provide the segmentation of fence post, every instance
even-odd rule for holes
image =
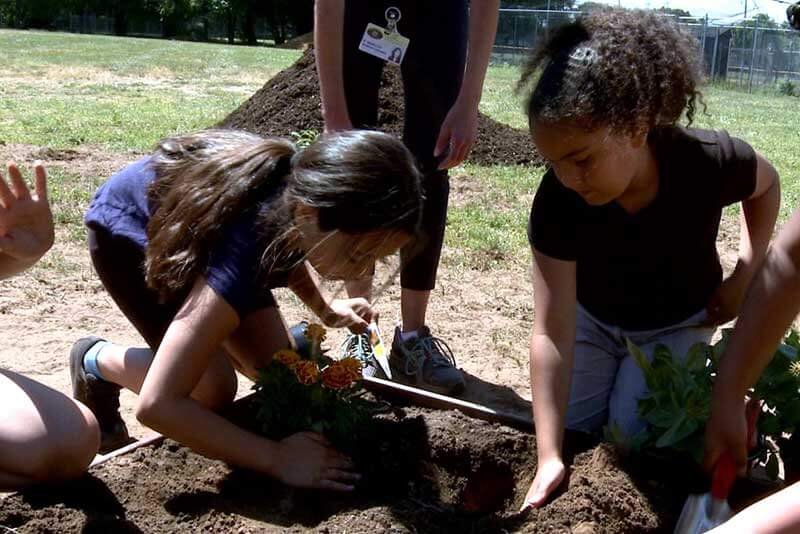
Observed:
[[[701,52],[703,59],[704,62],[705,60],[705,48],[707,32],[708,22],[708,15],[707,13],[704,19],[702,33],[702,39]]]
[[[716,68],[718,51],[718,47],[720,34],[720,29],[718,25],[716,28],[715,42],[714,42],[712,62],[711,69],[711,78],[712,84],[715,80],[716,76]]]
[[[757,17],[754,21],[753,42],[751,60],[749,76],[748,81],[748,92],[751,93],[752,91],[753,74],[753,70],[755,65],[756,55],[756,48],[758,33],[758,21]]]

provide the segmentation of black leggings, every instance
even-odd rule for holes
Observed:
[[[411,40],[402,63],[405,111],[403,140],[415,157],[424,175],[425,201],[421,239],[401,250],[401,286],[413,290],[430,290],[434,288],[443,241],[449,190],[449,179],[446,171],[438,171],[433,154],[440,127],[459,94],[464,73],[468,31],[468,17],[467,0],[347,0],[344,28],[343,73],[348,112],[354,127],[373,128],[377,125],[378,109],[378,92],[384,62],[357,49],[369,21],[386,28],[385,10],[391,6],[400,8],[402,15],[397,27],[400,33]]]
[[[144,268],[145,258],[143,249],[135,242],[125,237],[115,236],[103,229],[89,227],[88,232],[88,239],[90,255],[95,269],[103,285],[119,308],[139,332],[153,351],[157,349],[168,327],[177,313],[185,297],[176,299],[168,304],[160,304],[157,292],[147,286],[145,280]]]

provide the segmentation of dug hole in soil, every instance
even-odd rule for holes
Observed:
[[[292,133],[310,130],[321,132],[324,128],[320,105],[320,94],[313,49],[307,49],[293,65],[277,74],[249,99],[224,119],[218,126],[246,130],[260,135],[289,137]],[[500,165],[536,163],[540,162],[527,131],[511,128],[479,112],[478,123],[478,136],[467,161],[483,165]],[[402,137],[403,123],[403,89],[399,68],[387,65],[383,70],[379,99],[378,128]]]
[[[534,436],[502,426],[468,418],[458,412],[396,407],[375,419],[354,456],[364,476],[354,494],[341,494],[293,489],[267,477],[200,456],[170,440],[156,446],[141,448],[92,468],[89,474],[76,481],[11,495],[0,503],[0,524],[17,532],[284,532],[451,532],[606,533],[671,532],[686,494],[686,476],[670,466],[648,463],[633,466],[610,447],[570,433],[566,440],[566,460],[572,471],[564,490],[542,509],[517,513],[536,469]],[[233,421],[254,421],[254,408],[247,398],[237,406]]]

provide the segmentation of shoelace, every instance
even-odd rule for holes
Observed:
[[[342,345],[341,353],[345,355],[345,357],[353,357],[358,359],[365,365],[374,365],[371,358],[367,356],[372,349],[367,334],[350,334],[346,339]]]
[[[428,353],[432,367],[444,367],[457,366],[456,361],[452,351],[445,341],[430,335],[428,336],[418,337],[410,352],[410,357],[406,359],[405,366],[405,371],[407,375],[416,375],[423,366]]]

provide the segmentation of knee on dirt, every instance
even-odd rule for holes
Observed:
[[[100,432],[98,424],[94,416],[89,409],[82,405],[77,404],[81,417],[70,418],[70,425],[60,430],[57,435],[49,435],[42,439],[29,444],[29,455],[25,464],[20,466],[23,475],[37,482],[65,480],[81,476],[88,468],[98,451],[100,444]]]

